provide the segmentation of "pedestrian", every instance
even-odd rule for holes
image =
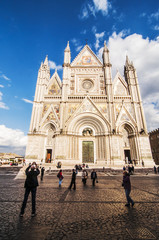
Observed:
[[[144,161],[142,159],[142,167],[144,167]]]
[[[125,206],[129,207],[131,202],[132,207],[134,206],[134,202],[131,198],[130,196],[131,188],[130,176],[128,172],[126,171],[124,171],[123,174],[123,181],[122,186],[124,187],[125,191],[126,198],[127,200],[127,204],[126,202]]]
[[[32,197],[32,216],[33,218],[36,214],[36,194],[37,186],[39,185],[38,182],[37,176],[41,173],[40,172],[36,163],[37,162],[33,162],[33,163],[29,165],[25,172],[26,174],[26,178],[24,186],[25,190],[24,198],[21,209],[20,215],[22,218],[26,207],[28,197],[31,191]]]
[[[58,172],[57,176],[59,179],[59,187],[61,187],[62,182],[63,178],[64,178],[62,173],[62,169]]]
[[[156,175],[157,171],[156,166],[154,166],[154,172]]]
[[[157,168],[157,172],[159,173],[159,165]]]
[[[76,190],[76,173],[74,169],[72,169],[72,175],[71,182],[69,188],[71,191],[72,185],[74,185],[74,188],[72,189]]]
[[[95,182],[97,178],[97,174],[94,168],[91,174],[92,184],[94,186],[95,186]]]
[[[84,169],[82,173],[82,181],[84,185],[86,185],[87,177],[88,179],[88,174],[86,170]]]
[[[43,179],[45,168],[43,166],[41,169],[41,181],[43,181]]]

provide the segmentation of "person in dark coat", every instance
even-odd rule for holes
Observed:
[[[41,182],[43,179],[45,169],[43,166],[41,169]]]
[[[124,187],[125,191],[126,198],[127,200],[127,204],[126,202],[125,206],[129,207],[131,202],[133,208],[134,204],[134,202],[131,198],[130,196],[131,188],[130,176],[129,173],[128,174],[125,170],[123,173],[123,181],[122,186]]]
[[[91,174],[92,184],[94,187],[95,185],[95,181],[97,178],[97,173],[96,173],[94,168]]]
[[[74,188],[72,189],[76,190],[76,173],[74,169],[72,169],[72,177],[71,182],[69,188],[71,191],[72,185],[74,185]]]
[[[156,166],[154,166],[154,172],[156,175],[157,171]]]
[[[24,213],[26,206],[28,198],[28,197],[31,191],[32,197],[32,217],[34,217],[36,213],[36,194],[37,186],[39,185],[38,182],[37,176],[41,173],[40,172],[38,168],[36,163],[34,161],[31,166],[30,164],[26,171],[25,170],[26,176],[26,178],[24,186],[25,190],[24,198],[21,209],[20,216],[22,217]]]

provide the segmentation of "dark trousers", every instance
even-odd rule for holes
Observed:
[[[41,182],[43,179],[44,174],[41,174]]]
[[[83,177],[82,181],[85,186],[86,184],[86,180],[88,179],[84,178]]]
[[[24,213],[26,206],[28,198],[28,197],[31,191],[32,197],[32,214],[35,214],[36,210],[35,208],[36,202],[36,191],[37,187],[34,188],[26,188],[25,191],[23,203],[21,209],[21,214],[25,214]]]
[[[92,185],[95,186],[95,180],[97,179],[93,178],[92,181]]]
[[[74,188],[72,189],[76,190],[76,184],[75,180],[71,180],[71,182],[69,188],[70,190],[72,187],[73,184],[74,186]]]
[[[125,189],[125,193],[127,201],[128,204],[132,203],[133,204],[134,203],[130,196],[130,194],[131,190]]]

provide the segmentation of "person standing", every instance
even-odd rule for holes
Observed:
[[[72,185],[74,185],[74,188],[72,189],[76,190],[76,173],[74,169],[72,169],[72,175],[71,182],[69,188],[71,191]]]
[[[86,170],[84,169],[82,173],[82,181],[84,185],[86,185],[87,177],[88,179],[88,174]]]
[[[41,181],[43,181],[43,179],[45,168],[43,166],[41,169]]]
[[[36,194],[37,186],[39,185],[38,182],[37,176],[41,173],[40,172],[37,166],[36,162],[34,162],[26,169],[25,174],[26,172],[26,178],[24,186],[25,190],[24,199],[21,208],[20,216],[23,217],[23,216],[26,206],[28,198],[28,197],[31,191],[32,197],[32,217],[34,217],[36,213]]]
[[[156,175],[157,171],[156,166],[154,166],[154,172]]]
[[[57,175],[57,176],[59,179],[59,187],[61,187],[62,181],[64,177],[63,178],[62,172],[62,168]]]
[[[92,184],[94,187],[95,185],[95,181],[97,178],[97,174],[94,168],[91,174]]]
[[[131,202],[132,207],[134,206],[134,202],[130,196],[131,188],[130,176],[128,172],[124,171],[123,174],[123,181],[122,186],[124,187],[125,191],[126,198],[127,200],[127,204],[126,202],[125,206],[129,207]]]

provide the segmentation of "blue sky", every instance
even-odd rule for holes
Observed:
[[[64,50],[68,41],[70,40],[71,56],[73,60],[85,44],[87,39],[89,45],[100,59],[104,40],[106,40],[110,53],[110,57],[113,68],[113,75],[114,77],[117,69],[123,74],[126,53],[133,62],[137,71],[147,124],[149,131],[159,127],[159,2],[155,0],[142,0],[138,1],[116,0],[81,0],[75,1],[71,0],[67,1],[61,0],[33,0],[35,1],[13,0],[0,1],[0,152],[11,151],[24,154],[26,142],[26,136],[29,129],[32,107],[32,103],[34,97],[38,71],[41,61],[44,61],[46,55],[48,55],[52,75],[56,67],[61,78],[62,78],[62,67],[64,54]]]

